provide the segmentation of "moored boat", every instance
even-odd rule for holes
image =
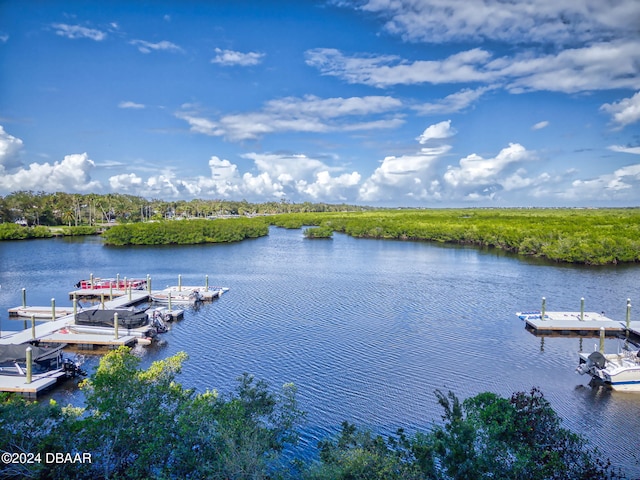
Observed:
[[[624,350],[617,354],[606,354],[596,351],[589,354],[584,353],[580,353],[580,363],[576,370],[577,373],[584,374],[588,374],[594,379],[610,385],[612,389],[619,391],[640,392],[640,350],[636,351]]]
[[[81,280],[76,284],[76,288],[89,290],[98,289],[118,289],[122,290],[126,289],[143,290],[147,284],[147,279],[126,279],[106,278],[93,278],[86,280]]]
[[[166,289],[162,291],[152,293],[151,296],[152,301],[163,304],[168,304],[169,302],[177,304],[195,304],[203,300],[203,294],[197,289],[184,289],[177,291],[170,289]]]
[[[27,376],[26,353],[27,348],[30,347],[32,356],[32,374],[36,375],[59,371],[64,372],[65,376],[70,377],[87,374],[80,367],[82,363],[82,359],[78,357],[74,360],[64,356],[62,352],[65,345],[45,346],[26,343],[24,344],[0,344],[0,375],[23,376]]]

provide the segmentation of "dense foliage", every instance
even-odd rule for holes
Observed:
[[[52,236],[51,231],[46,227],[38,226],[29,228],[13,223],[0,223],[0,240],[20,240],[34,238],[48,238]]]
[[[363,210],[367,207],[359,207],[342,204],[336,205],[321,203],[312,204],[308,202],[294,204],[283,200],[278,202],[250,203],[245,200],[240,201],[195,199],[191,200],[166,201],[155,199],[149,200],[142,197],[113,193],[103,195],[93,194],[72,194],[61,192],[51,193],[27,191],[17,191],[0,198],[0,222],[14,222],[21,219],[30,225],[45,225],[50,226],[65,225],[69,226],[92,225],[115,222],[120,223],[130,223],[151,220],[197,218],[208,218],[226,216],[304,212],[318,212]]]
[[[236,391],[225,396],[211,390],[199,395],[174,381],[186,356],[184,352],[155,363],[147,370],[138,369],[139,361],[127,348],[120,348],[104,356],[97,370],[82,386],[86,396],[85,408],[60,407],[54,403],[38,404],[5,394],[0,395],[0,448],[3,452],[40,454],[41,462],[0,462],[0,478],[84,479],[215,478],[258,479],[265,478],[283,468],[280,464],[283,449],[297,440],[295,428],[301,414],[296,405],[294,385],[286,384],[278,394],[270,392],[267,385],[246,374],[239,378]],[[46,463],[46,453],[71,453],[82,452],[91,454],[91,463]]]
[[[303,414],[297,407],[295,386],[286,383],[278,393],[271,392],[266,383],[246,374],[240,376],[235,392],[223,395],[215,391],[200,393],[182,387],[176,380],[186,356],[183,352],[154,363],[146,370],[139,368],[139,361],[126,346],[105,354],[92,376],[81,384],[85,397],[85,407],[61,407],[54,402],[45,403],[29,402],[10,394],[0,394],[0,453],[29,453],[41,461],[4,461],[0,463],[0,477],[10,479],[149,479],[275,479],[297,478],[309,480],[406,479],[466,480],[483,478],[520,480],[573,479],[614,479],[623,477],[579,436],[561,427],[559,419],[548,402],[537,389],[505,399],[491,393],[482,393],[461,403],[453,393],[435,393],[444,410],[443,423],[428,431],[408,435],[401,430],[386,439],[345,421],[337,438],[320,441],[318,460],[302,460],[295,447]],[[47,462],[47,455],[56,454],[89,455],[90,462]]]
[[[268,224],[261,218],[250,219],[246,218],[230,218],[228,219],[206,220],[180,220],[151,222],[117,225],[107,230],[104,234],[105,243],[109,245],[148,245],[171,244],[191,244],[231,242],[268,235]]]
[[[421,240],[474,245],[482,247],[493,247],[520,254],[546,258],[554,261],[600,265],[640,261],[640,209],[446,209],[442,210],[381,210],[347,213],[315,213],[270,216],[270,221],[275,225],[287,228],[299,228],[304,225],[321,226],[359,238],[371,238],[409,240]]]

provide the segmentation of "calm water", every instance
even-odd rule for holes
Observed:
[[[574,373],[579,349],[591,351],[597,338],[537,337],[526,331],[514,311],[540,308],[541,296],[547,297],[547,310],[579,310],[581,296],[586,298],[586,311],[604,311],[612,318],[624,320],[627,297],[640,306],[640,265],[597,268],[559,266],[523,260],[497,252],[410,242],[360,240],[337,234],[333,240],[305,240],[300,230],[288,231],[274,228],[268,237],[229,245],[117,248],[103,246],[99,238],[39,240],[0,243],[0,314],[2,331],[22,329],[22,321],[8,320],[6,309],[21,304],[21,288],[25,286],[29,305],[49,305],[53,296],[59,306],[71,305],[67,295],[77,281],[88,276],[152,276],[154,289],[176,283],[181,273],[184,285],[202,284],[207,273],[211,284],[231,287],[221,299],[186,312],[185,318],[164,335],[162,344],[141,350],[144,365],[182,350],[191,356],[181,375],[183,386],[230,391],[241,372],[250,372],[276,386],[292,381],[298,386],[301,408],[307,412],[303,441],[309,445],[336,431],[343,419],[388,434],[401,427],[413,432],[440,421],[441,410],[433,393],[435,389],[454,391],[461,399],[488,390],[504,396],[539,385],[568,428],[583,434],[632,477],[640,477],[638,438],[640,433],[640,394],[623,394],[588,386],[588,378]],[[53,393],[58,400],[79,402],[79,393],[70,387]],[[607,350],[616,351],[618,340],[607,338]]]

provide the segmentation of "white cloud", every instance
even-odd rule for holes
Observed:
[[[103,41],[108,35],[104,32],[96,29],[75,25],[62,24],[58,23],[59,24],[52,24],[56,34],[70,39],[87,38],[96,41]]]
[[[593,90],[605,90],[619,88],[640,88],[640,40],[635,39],[596,43],[580,48],[571,48],[543,55],[533,49],[512,57],[494,58],[489,51],[478,48],[457,53],[440,60],[418,60],[410,62],[396,56],[373,56],[369,55],[347,56],[335,49],[314,49],[306,52],[306,63],[320,70],[321,74],[339,77],[349,83],[363,84],[381,88],[395,85],[459,83],[464,82],[485,82],[493,85],[501,83],[512,93],[540,90],[574,93]],[[427,105],[426,113],[434,106]]]
[[[629,201],[627,200],[637,201],[637,193],[640,189],[640,164],[634,164],[614,170],[614,172],[605,174],[586,180],[576,180],[571,184],[570,188],[565,189],[559,196],[566,200],[583,200],[587,198],[593,201]]]
[[[19,190],[33,190],[50,192],[63,191],[71,192],[75,191],[86,192],[100,190],[102,187],[99,182],[91,180],[91,172],[95,166],[94,162],[88,157],[87,153],[66,155],[62,161],[52,163],[31,163],[28,167],[19,169],[13,173],[4,173],[0,178],[0,190],[9,192]]]
[[[413,107],[419,114],[429,115],[454,113],[462,111],[474,103],[485,93],[496,87],[481,87],[476,89],[463,89],[457,92],[447,96],[440,100],[433,103],[427,103]]]
[[[127,174],[121,174],[113,176],[109,178],[109,183],[112,190],[120,192],[125,191],[133,191],[130,189],[134,188],[137,189],[141,186],[143,181],[140,177],[133,173]]]
[[[431,139],[443,139],[451,137],[455,135],[456,131],[451,126],[451,120],[447,120],[430,126],[426,128],[422,134],[416,139],[420,144],[424,144],[428,143]]]
[[[400,100],[387,96],[376,96],[322,99],[315,96],[309,95],[304,97],[287,97],[266,102],[262,110],[253,112],[223,116],[215,121],[202,116],[191,106],[184,106],[175,116],[188,122],[193,132],[214,136],[223,136],[231,141],[253,140],[266,134],[282,132],[312,132],[347,131],[395,128],[403,122],[398,115],[385,116],[402,106]],[[369,115],[386,115],[382,118],[374,120],[369,119]],[[367,120],[357,121],[363,117]]]
[[[245,53],[231,50],[223,50],[219,48],[215,48],[216,55],[210,62],[226,66],[251,66],[259,64],[261,62],[265,55],[264,53],[250,52]]]
[[[137,47],[140,52],[147,54],[153,51],[181,52],[183,52],[182,48],[171,42],[167,41],[162,41],[155,43],[149,42],[142,40],[133,40],[128,43]]]
[[[621,127],[634,123],[640,120],[640,91],[630,98],[626,98],[611,104],[603,104],[600,109],[612,115],[613,121]]]
[[[477,189],[482,186],[487,186],[493,184],[501,184],[504,189],[504,179],[509,175],[509,168],[531,159],[531,153],[526,150],[522,145],[512,142],[509,146],[501,150],[496,157],[492,158],[486,159],[476,154],[472,154],[460,160],[457,167],[450,166],[444,176],[444,180],[449,184],[455,187],[470,187]],[[519,176],[524,172],[520,169]]]
[[[532,130],[540,130],[545,128],[551,123],[548,121],[540,121],[532,126]]]
[[[612,145],[607,148],[610,150],[616,152],[635,154],[639,154],[640,156],[640,146],[632,147],[616,145]]]
[[[19,154],[23,146],[22,140],[7,133],[1,125],[0,128],[0,173],[4,173],[5,170],[9,170],[21,166],[22,164],[19,158]]]
[[[121,101],[118,105],[119,108],[126,109],[144,109],[146,105],[137,103],[130,101]]]
[[[617,35],[635,35],[640,18],[640,3],[633,1],[592,0],[573,0],[569,2],[560,2],[553,0],[523,0],[515,2],[498,0],[369,0],[359,7],[366,11],[376,13],[386,20],[385,29],[407,40],[434,43],[456,40],[495,40],[513,42],[571,43],[575,41],[592,41]]]

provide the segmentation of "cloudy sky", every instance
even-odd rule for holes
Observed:
[[[640,1],[634,0],[399,0],[110,1],[27,0],[0,2],[0,196],[19,190],[110,193],[117,192],[162,199],[222,198],[235,200],[349,203],[386,206],[638,206],[640,201]]]

